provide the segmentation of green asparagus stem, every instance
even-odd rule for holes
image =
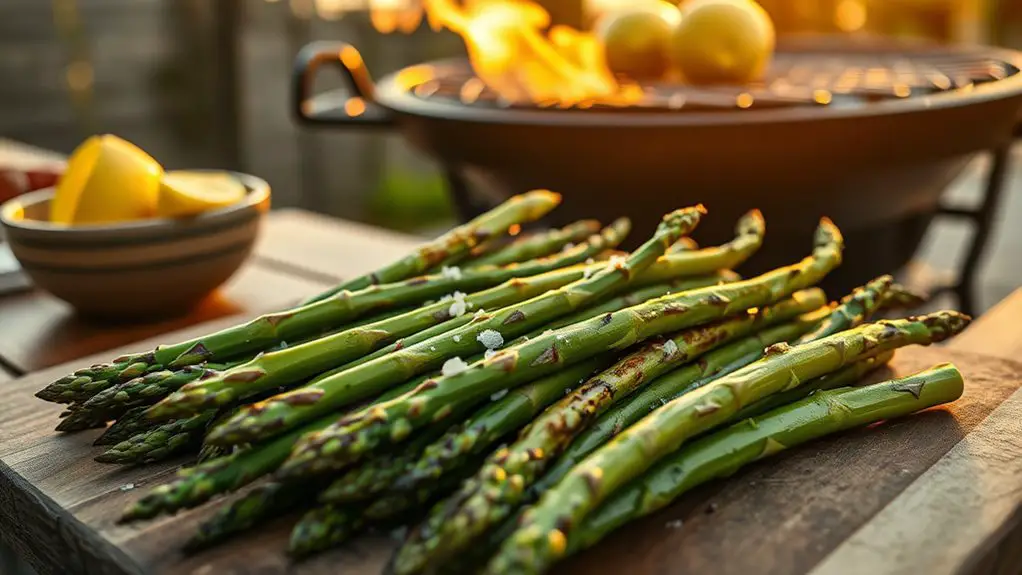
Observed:
[[[633,284],[641,287],[620,297],[611,299],[602,304],[591,306],[584,306],[581,310],[566,317],[546,324],[524,337],[533,337],[549,329],[554,329],[593,317],[600,311],[607,312],[616,311],[630,306],[629,301],[641,302],[653,298],[657,294],[665,295],[669,293],[732,282],[739,279],[736,273],[727,270],[701,275],[688,275],[685,266],[685,257],[660,258],[659,260],[638,275]],[[398,350],[406,348],[426,340],[451,331],[468,323],[472,318],[468,316],[462,316],[397,341],[396,343],[361,358],[345,366],[346,369],[386,356]],[[585,268],[582,276],[591,275],[605,266],[593,265]],[[486,308],[474,305],[472,309],[495,309],[502,306],[493,306]]]
[[[654,237],[623,262],[613,262],[591,276],[514,305],[508,306],[491,313],[481,313],[470,323],[460,328],[342,372],[334,376],[249,407],[236,417],[213,430],[207,440],[220,444],[237,444],[249,442],[335,410],[364,395],[376,393],[395,384],[438,367],[450,358],[478,353],[488,347],[482,342],[489,342],[489,347],[500,346],[504,339],[524,334],[549,321],[597,301],[603,296],[626,286],[631,278],[654,262],[670,244],[696,226],[703,211],[701,207],[684,209],[665,216]]]
[[[928,299],[927,295],[897,283],[894,283],[885,297],[884,306],[894,308],[911,309],[916,308],[924,304]]]
[[[964,388],[961,373],[952,364],[943,364],[929,370],[907,377],[864,387],[835,389],[816,393],[795,403],[778,407],[754,419],[745,419],[728,428],[697,440],[661,460],[649,471],[614,494],[574,530],[568,530],[567,546],[570,553],[592,546],[609,533],[628,522],[662,508],[693,487],[716,478],[728,477],[749,463],[823,436],[889,419],[908,415],[919,410],[953,401],[961,396]]]
[[[469,262],[468,269],[490,265],[496,266],[525,261],[549,255],[561,250],[566,245],[580,242],[599,231],[601,226],[597,220],[582,220],[573,223],[563,228],[550,230],[515,240],[508,245],[490,254],[474,258]]]
[[[893,282],[893,278],[887,274],[873,280],[844,297],[839,304],[835,306],[831,315],[822,321],[818,327],[812,331],[801,336],[797,343],[801,343],[820,339],[859,324],[872,315],[879,308],[884,297],[889,292]]]
[[[345,541],[361,528],[364,523],[364,519],[360,510],[354,508],[334,505],[324,505],[315,508],[304,515],[292,530],[288,553],[296,558],[302,558],[333,547]]]
[[[881,321],[793,347],[774,346],[763,359],[666,404],[589,456],[542,496],[539,502],[525,513],[517,530],[488,565],[489,573],[540,573],[566,552],[566,530],[582,521],[605,499],[690,438],[728,421],[740,408],[770,395],[796,387],[803,382],[837,370],[852,363],[897,347],[912,344],[928,344],[946,339],[961,331],[969,322],[969,317],[951,310],[902,320]]]
[[[622,240],[629,227],[627,220],[620,220],[599,235],[594,236],[583,246],[578,246],[579,254],[565,262],[563,254],[553,263],[536,264],[539,260],[523,265],[545,273],[533,277],[509,278],[505,284],[456,301],[440,302],[401,315],[318,339],[286,349],[265,354],[216,376],[186,385],[154,407],[148,416],[160,419],[186,416],[199,410],[235,402],[266,390],[298,381],[326,371],[342,366],[402,337],[431,327],[468,311],[470,305],[474,308],[498,307],[541,294],[579,279],[586,273],[585,268],[551,271],[545,268],[573,262],[586,254]]]
[[[734,421],[756,417],[772,410],[798,401],[816,392],[854,385],[865,375],[887,364],[894,356],[893,350],[857,362],[832,373],[822,376],[793,389],[774,394],[744,407],[734,417]]]
[[[560,204],[561,195],[545,190],[537,190],[512,197],[495,208],[462,225],[455,228],[436,239],[420,247],[407,256],[373,272],[351,279],[304,302],[313,303],[327,299],[345,290],[358,290],[374,285],[399,281],[425,273],[429,269],[447,262],[455,261],[480,243],[503,234],[513,225],[525,223],[538,219]]]
[[[202,443],[198,452],[196,462],[201,463],[229,455],[232,451],[232,448],[217,446],[206,443]]]
[[[83,409],[80,404],[73,404],[68,410],[61,414],[61,418],[54,430],[68,433],[103,427],[107,424],[106,420],[98,418],[89,412]]]
[[[607,408],[628,395],[642,384],[729,341],[825,305],[826,297],[819,288],[794,293],[793,297],[768,307],[700,327],[686,329],[668,339],[651,342],[620,359],[610,368],[593,378],[549,408],[526,428],[511,445],[494,453],[470,481],[466,482],[455,496],[430,514],[421,533],[429,533],[430,552],[415,562],[415,570],[441,565],[470,548],[476,540],[511,514],[526,496],[526,491],[545,470],[586,427]],[[402,551],[402,557],[414,556],[414,539]]]
[[[480,457],[471,457],[460,467],[445,475],[438,480],[429,484],[409,491],[391,492],[375,500],[363,510],[363,514],[367,521],[375,523],[384,523],[415,516],[415,512],[427,510],[429,505],[453,492],[461,482],[471,476],[482,463]]]
[[[55,381],[36,393],[39,399],[56,403],[81,403],[101,391],[119,382],[128,380],[161,368],[155,364],[144,354],[123,356],[108,364],[97,364],[85,369],[80,369]]]
[[[304,433],[323,428],[330,423],[331,419],[323,419],[262,444],[245,449],[225,457],[212,460],[178,471],[173,481],[155,488],[128,508],[119,521],[125,523],[151,518],[200,505],[217,495],[235,490],[271,472],[286,458],[293,444]]]
[[[421,455],[423,449],[433,441],[443,429],[427,432],[396,451],[378,456],[344,473],[330,484],[328,488],[319,495],[320,503],[342,504],[366,501],[390,489],[393,483],[402,473],[406,467],[416,461]]]
[[[212,378],[232,364],[205,364],[184,367],[179,371],[162,370],[153,372],[103,390],[90,398],[83,405],[83,409],[88,410],[97,416],[108,420],[117,418],[133,408],[152,405],[189,382]]]
[[[597,305],[583,309],[566,317],[551,322],[542,327],[543,331],[550,329],[554,330],[599,316],[614,312],[643,303],[647,301],[682,291],[726,283],[732,283],[741,279],[739,275],[729,270],[722,270],[713,274],[699,276],[678,278],[664,283],[659,283],[636,289]]]
[[[791,322],[765,329],[708,353],[695,362],[657,378],[631,396],[613,406],[577,437],[532,488],[531,499],[544,492],[557,482],[580,461],[619,433],[647,415],[654,409],[687,392],[707,384],[722,376],[729,374],[762,358],[763,350],[774,344],[790,341],[814,328],[831,312],[825,308]]]
[[[669,248],[667,253],[670,254],[689,251],[694,251],[699,249],[698,243],[690,237],[684,237]]]
[[[515,459],[517,454],[544,454],[541,458],[520,457],[523,469],[512,469],[510,463],[502,464],[508,473],[522,475],[522,486],[527,487],[588,423],[602,411],[644,383],[730,340],[822,306],[826,301],[822,290],[813,289],[795,293],[793,297],[753,313],[684,331],[667,340],[655,341],[626,356],[605,372],[589,381],[569,396],[562,399],[564,384],[557,387],[546,380],[555,379],[557,374],[512,391],[508,398],[517,398],[522,391],[541,398],[530,411],[506,410],[501,403],[511,403],[507,398],[486,408],[461,426],[457,426],[435,444],[426,449],[424,458],[411,468],[397,485],[401,487],[416,487],[439,476],[444,471],[460,464],[466,453],[475,453],[529,422],[544,406],[557,399],[558,403],[533,422],[508,449],[509,456],[500,455],[501,460]],[[477,497],[484,492],[488,503],[498,506],[501,499],[508,513],[521,495],[520,489],[508,494],[491,494],[487,479],[490,471],[485,465],[473,484]],[[467,484],[459,495],[468,514],[475,503],[469,494],[472,490]],[[498,520],[503,513],[489,513],[478,527],[479,532],[489,527],[488,522]],[[453,508],[435,516],[437,521],[446,521]],[[472,536],[462,531],[462,537]]]
[[[688,265],[697,270],[697,261],[699,271],[694,273],[708,273],[712,271],[726,269],[734,269],[751,257],[761,247],[765,234],[765,224],[760,210],[751,210],[740,218],[736,224],[735,233],[735,238],[729,242],[720,246],[704,248],[696,250],[674,250],[666,257],[683,256],[689,258]]]
[[[304,507],[314,502],[316,490],[305,484],[285,484],[271,481],[258,486],[241,497],[222,507],[212,516],[200,524],[196,532],[184,545],[186,551],[194,552],[211,546],[224,540],[231,536],[249,529],[261,521],[296,508]]]
[[[697,250],[698,246],[689,238],[683,237],[672,245],[673,250],[640,273],[632,282],[637,289],[634,293],[635,302],[640,303],[652,297],[648,292],[642,293],[643,288],[666,283],[681,277],[717,274],[721,276],[721,281],[730,282],[741,279],[727,268],[739,265],[756,252],[762,244],[765,232],[765,224],[759,210],[752,210],[739,219],[736,225],[736,237],[730,242],[721,246]],[[561,327],[594,316],[586,309],[550,324],[551,328]],[[615,311],[622,308],[616,302],[623,300],[628,301],[629,293],[608,303],[608,311]],[[679,244],[688,249],[678,249]]]
[[[129,410],[122,415],[112,424],[92,443],[97,446],[108,445],[114,445],[153,428],[159,424],[148,419],[145,415],[146,407],[137,407]]]
[[[184,419],[174,420],[134,436],[117,444],[95,458],[97,462],[125,464],[149,463],[166,459],[193,447],[199,446],[208,423],[215,417],[215,409]]]
[[[840,233],[828,220],[822,220],[817,232],[815,253],[801,262],[749,280],[683,292],[564,328],[506,349],[460,373],[428,382],[411,393],[341,419],[329,428],[298,441],[291,457],[281,468],[281,474],[296,476],[325,472],[355,460],[384,442],[401,442],[416,428],[446,418],[453,407],[474,402],[501,390],[516,386],[608,350],[619,350],[650,337],[706,323],[757,306],[773,303],[815,283],[840,262],[842,245]]]
[[[304,434],[324,428],[335,420],[335,416],[329,416],[312,422],[266,442],[239,449],[224,457],[207,461],[179,471],[171,482],[155,488],[128,508],[119,520],[122,524],[198,506],[220,494],[236,490],[274,471],[288,456],[295,441]],[[391,389],[376,400],[385,401],[413,389],[419,382],[415,380]]]
[[[469,419],[447,431],[444,435],[424,448],[421,457],[407,465],[393,485],[395,489],[405,491],[421,488],[435,481],[447,472],[462,466],[466,458],[483,452],[502,438],[524,426],[549,405],[564,396],[566,392],[577,387],[596,370],[605,367],[613,359],[609,354],[592,358],[523,386],[509,391],[474,414]]]

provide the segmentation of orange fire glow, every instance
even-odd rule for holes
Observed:
[[[550,14],[539,5],[527,0],[465,0],[461,4],[454,0],[423,0],[422,7],[425,11],[427,21],[434,30],[447,29],[459,35],[465,43],[473,70],[480,80],[508,103],[533,103],[543,106],[586,106],[596,102],[624,105],[634,102],[642,95],[639,86],[620,84],[608,70],[600,43],[592,34],[564,26],[550,26]],[[419,24],[382,16],[379,7],[371,6],[373,24],[382,32],[413,29]],[[478,98],[479,92],[475,86],[463,90],[470,99]],[[396,0],[375,0],[381,4],[392,3]],[[410,18],[408,10],[401,17]]]

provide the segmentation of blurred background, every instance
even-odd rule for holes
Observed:
[[[370,133],[302,133],[294,127],[288,113],[288,78],[294,53],[306,42],[317,39],[342,39],[355,43],[377,76],[422,60],[462,54],[460,39],[422,26],[412,33],[385,33],[387,21],[372,22],[366,9],[373,3],[399,8],[416,0],[3,0],[0,11],[0,135],[67,154],[90,133],[112,132],[138,144],[170,168],[211,167],[232,168],[261,175],[273,185],[276,206],[296,206],[413,232],[445,225],[452,214],[437,168],[407,149],[399,136]],[[836,32],[914,37],[940,41],[993,44],[1022,48],[1022,3],[1015,0],[761,0],[781,32]],[[557,21],[577,24],[587,21],[587,16],[627,0],[542,0]]]
[[[377,77],[411,63],[463,54],[463,44],[453,34],[424,27],[392,34],[393,20],[370,18],[369,6],[402,10],[418,0],[2,0],[0,10],[0,136],[67,154],[88,135],[109,131],[136,143],[171,169],[204,167],[229,168],[264,176],[273,186],[275,208],[293,206],[415,233],[429,234],[450,224],[455,217],[437,166],[408,147],[399,135],[345,131],[305,131],[295,128],[288,110],[288,83],[294,54],[308,41],[344,39],[356,45]],[[1022,3],[1018,0],[759,0],[773,18],[780,34],[814,32],[893,36],[951,43],[982,43],[1022,49]],[[981,272],[980,309],[989,306],[1022,283],[1022,270],[1010,263],[1022,247],[1022,228],[999,223],[1022,217],[1022,175],[1014,168],[1000,207],[987,264]],[[931,234],[921,258],[932,270],[955,269],[968,226],[950,221]],[[629,0],[540,0],[558,22],[581,26],[603,10]],[[953,202],[980,202],[985,157],[947,192]],[[322,89],[335,87],[324,77]],[[1022,164],[1018,148],[1013,165]]]

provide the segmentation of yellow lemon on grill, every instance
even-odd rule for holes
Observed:
[[[613,72],[636,80],[661,78],[670,66],[668,51],[672,28],[678,23],[680,15],[675,5],[659,0],[637,3],[632,7],[612,11],[605,14],[597,21],[594,30],[603,45],[607,67]]]
[[[246,188],[238,179],[225,172],[171,171],[165,174],[160,182],[157,214],[166,217],[178,217],[195,215],[207,211],[226,207],[241,201],[246,193]]]
[[[138,147],[114,135],[106,134],[91,137],[81,144],[69,158],[64,172],[57,184],[50,212],[50,221],[63,224],[84,224],[105,223],[150,217],[155,213],[159,183],[163,170],[159,163]]]
[[[746,83],[760,78],[770,61],[775,45],[775,30],[770,17],[762,7],[752,0],[689,0],[680,6],[681,22],[673,31],[670,43],[671,58],[686,80],[693,83]]]

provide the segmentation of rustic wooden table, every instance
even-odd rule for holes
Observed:
[[[907,349],[896,355],[893,372],[903,373],[952,360],[967,374],[967,395],[949,408],[810,444],[692,493],[668,509],[625,529],[608,543],[565,564],[564,572],[676,573],[682,571],[733,573],[1022,573],[1022,363],[1022,289],[982,317],[947,348]],[[378,573],[394,543],[387,537],[365,538],[295,567],[282,554],[291,517],[205,553],[186,558],[177,549],[196,524],[211,511],[210,506],[138,526],[115,526],[114,518],[141,490],[161,481],[181,462],[134,468],[114,468],[94,462],[93,432],[62,436],[51,431],[61,407],[32,398],[33,391],[72,369],[119,354],[189,337],[263,311],[283,307],[330,284],[404,254],[416,239],[297,211],[272,212],[252,258],[220,292],[185,318],[136,326],[101,326],[80,322],[64,304],[39,291],[0,297],[0,510],[0,537],[41,573],[334,573],[340,570],[368,575]],[[665,528],[681,518],[682,529]]]

